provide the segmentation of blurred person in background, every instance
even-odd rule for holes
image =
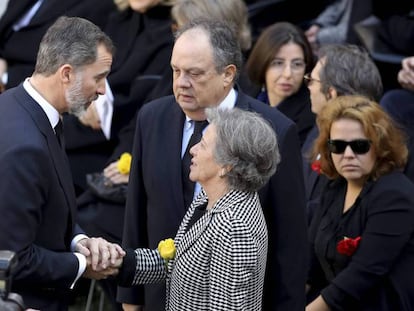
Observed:
[[[84,114],[79,117],[68,115],[64,115],[64,128],[66,147],[77,194],[81,194],[86,188],[86,174],[103,170],[108,164],[109,159],[119,141],[118,133],[130,122],[162,75],[169,70],[169,60],[171,53],[173,41],[170,12],[172,0],[117,0],[118,9],[110,15],[104,30],[113,41],[116,48],[112,69],[107,78],[106,93],[93,102]]]
[[[414,183],[414,121],[414,56],[404,58],[401,64],[402,66],[398,74],[398,81],[402,88],[400,89],[395,89],[387,91],[381,99],[380,104],[394,119],[403,128],[407,135],[408,141],[409,155],[407,164],[404,170],[405,173]]]
[[[103,29],[106,23],[108,15],[115,9],[113,0],[69,0],[65,1],[55,0],[19,0],[17,1],[9,0],[5,11],[0,20],[0,88],[6,89],[16,86],[33,73],[36,61],[36,57],[40,41],[46,31],[58,17],[62,15],[83,17],[91,21]]]
[[[414,289],[412,285],[414,257],[414,184],[401,172],[406,162],[408,153],[403,134],[378,103],[361,96],[339,96],[331,101],[318,115],[317,122],[320,133],[315,143],[313,155],[320,154],[321,173],[331,179],[322,193],[321,202],[314,215],[310,228],[310,235],[312,262],[308,280],[309,288],[320,288],[320,294],[306,306],[306,311],[347,310],[409,311],[414,309]]]
[[[308,42],[301,29],[291,23],[285,22],[280,22],[272,25],[265,29],[259,37],[249,56],[245,68],[247,74],[251,81],[261,88],[261,90],[256,97],[260,100],[269,105],[276,108],[296,123],[302,146],[309,132],[315,124],[315,117],[311,110],[310,96],[309,91],[303,79],[304,74],[311,71],[314,64],[312,51]]]
[[[323,111],[325,107],[330,105],[330,100],[345,95],[361,95],[373,100],[377,101],[381,98],[383,90],[382,87],[381,77],[377,67],[367,52],[355,45],[328,45],[322,48],[319,52],[319,59],[311,73],[304,77],[310,91],[311,101],[311,109],[317,115]],[[308,217],[311,218],[314,209],[319,203],[319,198],[322,190],[327,180],[326,177],[320,174],[318,157],[312,159],[311,151],[315,140],[319,133],[316,123],[309,133],[302,148],[303,166],[305,182],[307,206]]]

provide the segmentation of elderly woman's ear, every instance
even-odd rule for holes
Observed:
[[[232,167],[229,165],[222,167],[220,171],[219,177],[223,178],[224,177],[231,171]]]

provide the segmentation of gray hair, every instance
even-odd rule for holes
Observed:
[[[55,73],[59,67],[65,64],[69,64],[73,66],[75,70],[85,65],[91,64],[96,61],[98,45],[104,45],[108,52],[114,54],[114,47],[110,38],[97,26],[91,22],[85,19],[77,17],[70,17],[62,16],[47,30],[40,43],[35,69],[35,73],[49,76]]]
[[[231,169],[226,175],[228,182],[230,188],[250,192],[259,190],[269,179],[275,173],[277,165],[280,161],[279,151],[275,132],[268,122],[256,113],[242,110],[237,108],[230,109],[208,108],[206,110],[207,117],[210,123],[216,125],[216,144],[214,155],[216,162],[221,165],[231,167]]]
[[[187,23],[176,32],[176,40],[183,34],[188,31],[195,29],[203,31],[208,36],[212,49],[215,66],[217,72],[222,73],[227,65],[235,65],[238,73],[242,65],[242,54],[238,39],[233,28],[230,24],[221,21],[209,19],[195,19]]]
[[[367,97],[372,100],[377,101],[381,98],[383,91],[381,76],[375,64],[366,51],[357,46],[348,44],[349,45],[327,45],[321,48],[318,58],[322,59],[323,65],[319,73],[319,78],[321,82],[321,92],[327,95],[329,87],[333,87],[337,91],[338,96],[347,95],[359,95]]]
[[[176,23],[180,26],[183,25],[189,21],[207,16],[209,19],[224,20],[229,23],[232,23],[235,28],[238,38],[240,46],[243,51],[248,51],[251,47],[252,44],[251,31],[248,21],[248,9],[246,3],[242,0],[177,0],[172,9],[171,14]]]

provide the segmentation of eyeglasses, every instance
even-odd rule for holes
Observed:
[[[304,61],[302,60],[295,60],[289,63],[282,59],[273,59],[270,64],[270,68],[271,67],[279,71],[283,71],[286,67],[288,64],[291,70],[291,71],[295,73],[304,72],[306,65]]]
[[[306,84],[309,85],[313,82],[316,82],[321,83],[321,81],[317,79],[311,77],[310,74],[305,74],[304,77],[303,77]]]
[[[347,146],[349,145],[352,150],[355,154],[363,154],[367,153],[370,149],[371,143],[373,143],[369,140],[365,139],[359,139],[350,141],[338,140],[328,140],[327,145],[328,145],[328,149],[331,153],[338,154],[342,154],[344,153]]]

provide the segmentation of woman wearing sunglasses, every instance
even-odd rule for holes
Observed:
[[[414,186],[402,172],[408,153],[402,133],[395,126],[390,118],[377,103],[360,96],[341,96],[331,101],[316,118],[320,133],[314,145],[314,154],[320,154],[321,173],[331,179],[322,195],[321,202],[311,223],[310,232],[312,259],[307,289],[320,292],[308,305],[306,311],[323,310],[414,310],[414,288],[412,284],[414,277]]]

